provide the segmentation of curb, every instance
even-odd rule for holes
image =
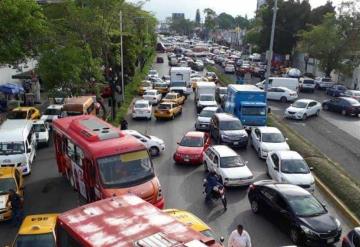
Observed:
[[[337,209],[341,211],[341,213],[353,224],[353,228],[354,227],[360,226],[360,220],[349,210],[347,206],[343,204],[343,203],[337,196],[333,194],[329,188],[316,176],[313,173],[313,175],[315,178],[316,184],[319,189],[334,203]]]

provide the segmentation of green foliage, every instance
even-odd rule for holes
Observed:
[[[335,8],[332,3],[333,2],[328,1],[326,4],[313,9],[310,14],[309,19],[309,24],[313,25],[317,25],[321,24],[324,18],[324,17],[327,13],[331,13],[335,14]]]
[[[209,8],[207,8],[203,10],[203,11],[205,15],[205,20],[204,24],[205,28],[208,32],[211,31],[215,30],[217,24],[216,21],[216,12],[213,10]]]
[[[171,29],[177,33],[181,35],[190,35],[195,27],[195,22],[192,21],[188,19],[176,19],[174,20],[173,20],[170,26]]]
[[[218,77],[220,81],[220,84],[223,85],[233,84],[235,83],[233,79],[229,76],[225,74],[216,67],[215,66],[207,65],[206,64],[206,69],[211,72],[215,72]]]
[[[35,1],[27,0],[0,0],[0,64],[15,64],[29,57],[37,55],[44,35],[46,37],[47,29],[47,24],[41,8]]]
[[[221,29],[231,29],[235,28],[235,19],[230,15],[226,13],[222,13],[218,15],[216,19],[219,27]]]
[[[239,15],[234,18],[235,26],[237,26],[241,28],[242,29],[248,29],[250,26],[250,20],[246,17],[248,16],[243,17]]]

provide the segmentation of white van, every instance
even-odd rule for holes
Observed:
[[[192,92],[191,85],[191,68],[189,67],[172,67],[170,70],[170,91],[177,92],[184,95],[188,95]]]
[[[289,89],[294,91],[299,92],[299,80],[296,78],[275,77],[274,77],[270,77],[269,79],[269,83],[268,87],[285,87]],[[264,81],[258,83],[255,85],[261,89],[264,89],[265,85],[265,79]]]
[[[32,128],[34,123],[30,120],[7,120],[1,125],[0,130],[0,167],[16,167],[21,170],[24,175],[30,174],[31,170],[31,165],[35,157],[36,151],[36,138]]]

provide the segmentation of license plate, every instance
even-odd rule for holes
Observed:
[[[237,145],[239,144],[239,142],[235,142],[232,144]]]
[[[334,238],[329,238],[331,239],[327,239],[327,243],[331,243],[334,242]]]
[[[185,163],[186,162],[189,162],[190,161],[189,158],[184,158]]]
[[[201,127],[206,127],[206,125],[201,125]]]

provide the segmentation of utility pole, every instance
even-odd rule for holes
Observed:
[[[125,98],[124,93],[125,95],[124,78],[124,74],[123,57],[123,22],[122,13],[121,9],[119,14],[120,20],[120,38],[121,48],[120,52],[121,60],[121,90],[122,102],[124,102]]]
[[[276,23],[277,7],[277,0],[275,0],[274,3],[273,14],[272,27],[271,32],[271,36],[269,48],[267,65],[266,76],[264,88],[266,93],[268,90],[269,80],[271,68],[271,63],[273,55],[273,50],[274,36]]]

